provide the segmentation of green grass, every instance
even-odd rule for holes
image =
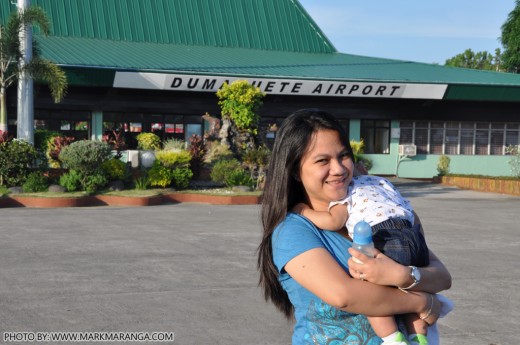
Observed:
[[[16,194],[12,196],[23,197],[31,197],[52,198],[77,198],[81,197],[86,196],[89,194],[85,192],[68,192],[64,193],[42,192],[36,192],[34,193],[26,193]]]
[[[169,189],[148,189],[144,190],[136,189],[127,189],[129,190],[115,191],[108,191],[99,193],[99,194],[104,195],[116,196],[137,197],[148,197],[162,194],[172,191]]]
[[[236,192],[230,189],[226,188],[209,188],[207,189],[190,189],[178,191],[180,193],[191,194],[218,195],[223,196],[221,195],[230,196],[251,196],[249,195],[258,196],[262,194],[262,192],[260,191],[242,192]]]

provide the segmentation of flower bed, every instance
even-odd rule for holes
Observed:
[[[469,176],[442,176],[441,183],[448,185],[455,186],[465,189],[488,192],[490,192],[520,196],[520,180],[516,179],[503,179]]]
[[[169,192],[160,194],[141,196],[103,195],[68,197],[52,197],[15,195],[0,197],[0,208],[11,207],[34,207],[43,208],[66,207],[105,206],[149,206],[170,203],[191,202],[221,205],[235,205],[258,204],[260,201],[260,195],[220,195],[200,193],[174,192]]]

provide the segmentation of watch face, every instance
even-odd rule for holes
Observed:
[[[421,279],[421,274],[418,268],[416,267],[412,267],[412,271],[411,274],[416,282],[419,282]]]

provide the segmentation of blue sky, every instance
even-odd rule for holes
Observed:
[[[444,64],[445,60],[458,54],[469,48],[476,52],[486,50],[493,54],[496,48],[502,48],[499,40],[502,25],[515,6],[515,0],[437,0],[433,1],[417,0],[299,0],[303,6],[329,39],[340,52],[352,54],[420,62]]]

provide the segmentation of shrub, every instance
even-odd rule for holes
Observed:
[[[256,186],[251,186],[257,189],[261,188],[265,179],[266,171],[269,161],[271,153],[269,149],[264,145],[257,148],[251,149],[246,151],[242,158],[243,163],[247,166],[252,180]]]
[[[88,175],[84,175],[81,181],[83,189],[88,193],[94,193],[103,188],[108,182],[108,180],[100,170]]]
[[[511,155],[511,159],[508,162],[510,166],[512,175],[518,177],[520,177],[520,146],[516,145],[509,145],[506,149],[506,154]]]
[[[66,173],[60,177],[59,181],[59,185],[60,185],[66,189],[67,191],[72,192],[80,190],[82,187],[81,181],[82,177],[80,173],[74,170],[71,170],[67,173]]]
[[[41,173],[41,172],[36,171],[31,173],[27,176],[27,177],[25,182],[22,187],[24,192],[43,192],[47,190],[48,188],[48,178]]]
[[[240,162],[236,159],[229,159],[217,161],[214,165],[210,175],[212,181],[219,183],[225,184],[228,176],[232,171],[238,170],[242,169]]]
[[[243,169],[237,169],[232,171],[227,174],[225,181],[226,187],[240,186],[244,186],[253,187],[254,183],[253,180],[248,172]]]
[[[48,146],[51,139],[51,138],[56,137],[62,136],[61,132],[43,129],[39,129],[34,131],[34,145],[36,149],[42,152],[47,152]]]
[[[188,187],[191,180],[193,176],[193,172],[188,168],[175,168],[172,172],[173,183],[177,189],[185,189]]]
[[[165,151],[164,150],[156,152],[156,160],[151,168],[148,172],[148,176],[150,185],[164,188],[174,184],[177,188],[182,189],[187,187],[193,175],[192,171],[189,168],[189,164],[192,157],[189,152],[185,150],[179,151]]]
[[[98,141],[82,140],[71,144],[63,149],[59,157],[60,159],[66,167],[72,170],[76,170],[80,173],[85,176],[92,173],[101,167],[102,163],[112,158],[110,146],[106,143]]]
[[[110,180],[125,180],[127,173],[127,169],[126,164],[117,158],[112,158],[102,163],[102,168],[106,176]]]
[[[168,151],[176,151],[185,150],[186,148],[186,143],[185,141],[173,138],[171,138],[166,140],[163,144],[163,150]]]
[[[116,151],[116,158],[120,158],[123,156],[122,155],[121,151],[125,150],[127,146],[126,141],[124,137],[124,133],[121,129],[121,131],[112,130],[112,131],[107,133],[103,135],[102,140],[104,142],[105,142],[110,145],[111,149]]]
[[[256,114],[256,110],[263,104],[262,100],[265,95],[265,93],[261,91],[259,87],[252,85],[247,80],[237,80],[229,84],[225,82],[216,94],[219,99],[218,103],[221,108],[222,117],[229,117],[235,124],[238,129],[242,131],[246,131],[252,133],[256,133],[259,120],[259,116]]]
[[[359,163],[359,162],[363,163],[363,164],[367,171],[371,169],[373,167],[373,163],[371,159],[364,156],[364,142],[362,138],[360,141],[350,140],[350,144],[352,149],[353,159],[354,163]]]
[[[148,176],[151,186],[166,188],[172,184],[173,176],[173,170],[164,166],[157,160],[156,160],[151,168],[148,172]]]
[[[60,135],[54,136],[49,138],[47,143],[46,156],[48,160],[49,166],[52,168],[61,168],[62,161],[59,157],[63,149],[74,141],[74,137],[68,137]]]
[[[179,151],[168,151],[162,150],[155,153],[156,160],[162,165],[168,168],[185,167],[189,166],[190,160],[191,160],[191,156],[189,152],[185,150]]]
[[[438,175],[440,176],[444,176],[448,174],[449,173],[449,169],[450,161],[451,161],[450,157],[445,155],[441,155],[439,158],[439,163],[438,161],[437,167]]]
[[[8,195],[9,193],[8,187],[4,185],[0,185],[0,197]]]
[[[204,157],[204,163],[211,164],[215,162],[220,160],[231,159],[233,156],[233,154],[229,147],[226,145],[216,141],[214,141],[207,145],[207,151]]]
[[[144,175],[135,177],[134,181],[135,187],[135,189],[142,190],[146,190],[148,187],[150,183],[150,181],[147,175],[145,173]]]
[[[204,156],[206,152],[206,146],[205,142],[200,135],[193,134],[190,138],[190,143],[188,147],[189,152],[191,156],[190,167],[195,177],[199,178],[200,171]]]
[[[36,149],[31,144],[24,140],[11,140],[9,141],[5,141],[0,144],[0,184],[6,184],[9,186],[20,186],[25,182],[26,178],[36,163],[36,159],[38,155]]]
[[[143,133],[138,134],[136,138],[138,142],[138,149],[147,150],[156,150],[160,149],[160,138],[154,133],[147,132],[143,132]]]

